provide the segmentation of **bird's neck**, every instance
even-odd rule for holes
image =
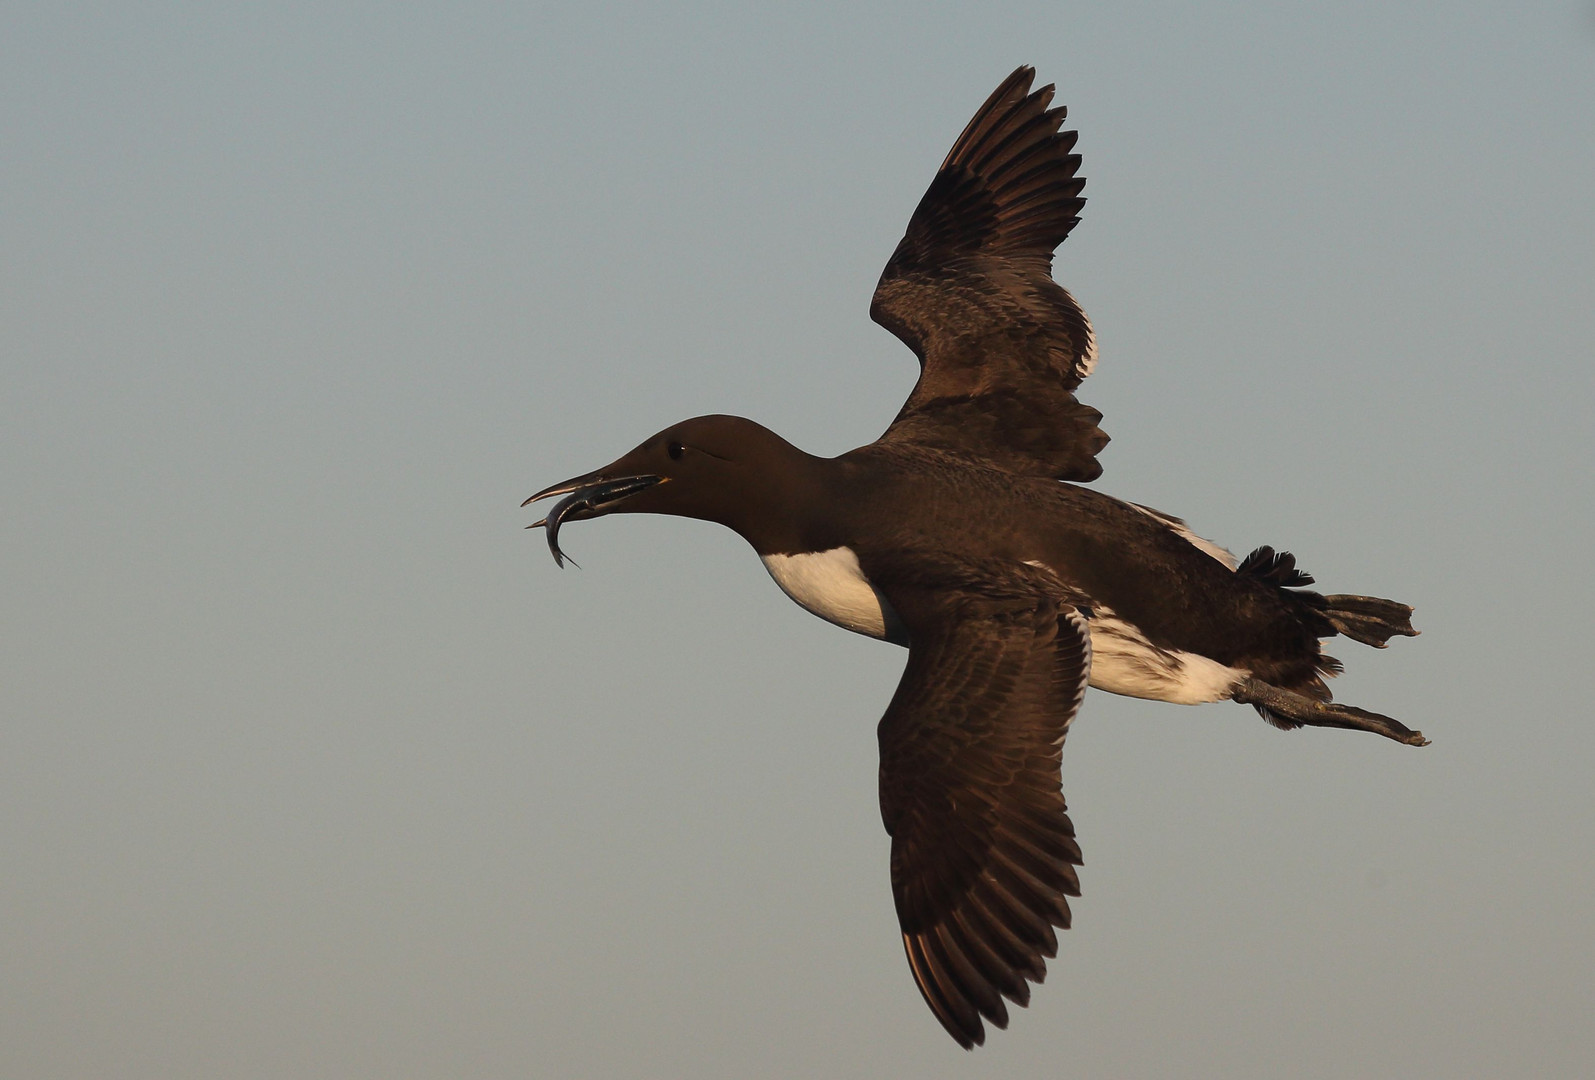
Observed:
[[[838,460],[810,455],[787,444],[777,469],[764,470],[759,479],[741,492],[723,523],[744,537],[761,556],[822,550],[837,544],[837,501],[843,492],[845,467]]]

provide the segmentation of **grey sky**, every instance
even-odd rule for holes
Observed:
[[[9,5],[0,16],[0,1054],[5,1077],[1299,1077],[1580,1075],[1595,1056],[1590,686],[1595,375],[1595,17],[1588,4],[814,4],[773,14],[743,5]],[[1381,653],[1338,641],[1340,698],[1420,727],[1435,743],[1421,752],[1350,732],[1277,732],[1234,704],[1191,709],[1091,695],[1066,747],[1063,779],[1086,859],[1074,924],[1032,1005],[973,1057],[955,1049],[917,997],[896,934],[875,790],[875,731],[904,654],[820,623],[784,600],[736,536],[699,523],[632,516],[571,526],[561,539],[585,569],[556,571],[519,500],[694,413],[741,412],[820,453],[873,440],[913,384],[913,356],[865,314],[872,284],[937,164],[976,105],[1018,63],[1033,63],[1071,109],[1090,201],[1056,268],[1097,324],[1103,360],[1080,395],[1106,413],[1103,490],[1175,513],[1227,547],[1287,546],[1326,588],[1413,602],[1423,636]]]

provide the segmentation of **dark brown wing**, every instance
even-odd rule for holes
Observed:
[[[947,1031],[966,1049],[984,1041],[982,1017],[1003,1028],[1009,1019],[1004,997],[1023,1007],[1030,1001],[1028,981],[1040,982],[1058,945],[1053,927],[1069,927],[1068,896],[1079,896],[1076,869],[1081,859],[1060,787],[1061,749],[1067,727],[1081,704],[1090,666],[1089,636],[1084,619],[1063,598],[1062,584],[1049,572],[1023,566],[981,579],[909,588],[878,581],[910,633],[908,666],[880,725],[880,793],[884,823],[892,837],[891,877],[909,965],[927,1003]]]
[[[1030,92],[1034,70],[1022,66],[995,91],[963,131],[913,214],[904,237],[885,268],[872,300],[871,317],[913,348],[923,367],[917,386],[883,438],[983,457],[1008,471],[1085,481],[1101,475],[1095,456],[1106,443],[1098,411],[1078,402],[1072,392],[1095,365],[1095,341],[1088,319],[1070,294],[1050,278],[1052,250],[1068,236],[1084,203],[1074,132],[1059,132],[1066,108],[1049,109],[1053,86]]]

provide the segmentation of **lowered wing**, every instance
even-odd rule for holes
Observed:
[[[1080,855],[1060,788],[1061,749],[1066,731],[1084,696],[1091,661],[1086,621],[1063,597],[1062,583],[1048,571],[1020,566],[968,574],[963,580],[907,585],[882,576],[883,591],[904,621],[911,640],[907,669],[879,727],[881,806],[891,845],[891,879],[908,962],[924,998],[946,1030],[966,1049],[984,1041],[983,1019],[1006,1028],[1008,1000],[1022,1006],[1029,1002],[1029,981],[1040,982],[1057,947],[1054,928],[1070,925],[1069,896],[1077,896]]]

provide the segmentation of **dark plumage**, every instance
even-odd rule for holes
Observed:
[[[1227,699],[1250,704],[1276,727],[1343,726],[1422,746],[1424,737],[1386,716],[1332,703],[1323,677],[1341,669],[1318,645],[1336,633],[1382,648],[1391,636],[1413,634],[1408,606],[1376,598],[1315,593],[1291,554],[1260,546],[1241,562],[1191,533],[1179,519],[1072,484],[1099,476],[1100,415],[1073,395],[1096,361],[1092,327],[1074,299],[1050,278],[1051,252],[1078,221],[1084,180],[1050,86],[1031,93],[1032,70],[1022,67],[1002,83],[961,135],[917,208],[876,289],[870,312],[921,359],[921,379],[881,439],[831,460],[809,455],[752,421],[730,416],[702,416],[661,431],[607,467],[549,487],[526,501],[564,495],[544,523],[557,562],[560,524],[617,512],[667,513],[718,522],[747,538],[783,590],[804,607],[849,629],[909,646],[908,664],[879,728],[881,808],[892,841],[891,880],[910,969],[936,1019],[966,1048],[984,1041],[984,1022],[1007,1025],[1007,1000],[1023,1006],[1057,949],[1056,928],[1068,928],[1081,857],[1058,783],[1062,743],[1088,684],[1113,692],[1189,704]]]

